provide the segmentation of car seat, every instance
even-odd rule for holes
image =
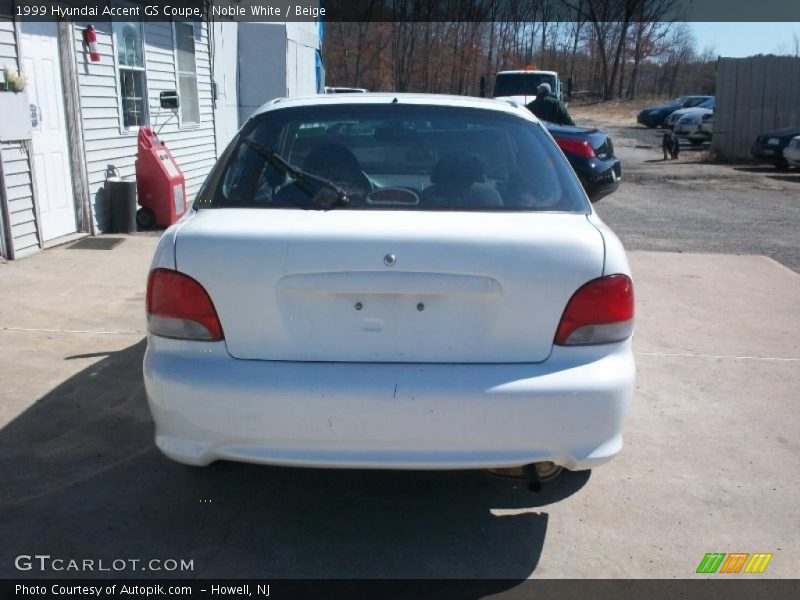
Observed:
[[[324,143],[310,150],[303,163],[302,170],[308,173],[333,182],[343,188],[350,194],[366,194],[372,191],[373,187],[369,179],[362,169],[354,153],[346,147],[337,143]],[[275,196],[275,203],[281,205],[308,205],[311,200],[305,186],[293,181],[282,188]]]
[[[420,204],[427,207],[457,209],[502,207],[503,203],[500,195],[494,187],[485,183],[484,167],[480,158],[473,154],[462,151],[455,151],[446,154],[438,160],[431,172],[431,184],[422,193]]]

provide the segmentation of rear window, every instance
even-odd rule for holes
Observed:
[[[698,107],[709,99],[706,97],[690,97],[686,99],[683,105],[686,108]]]
[[[496,97],[517,96],[537,95],[538,91],[538,86],[543,83],[550,84],[552,92],[556,92],[556,77],[550,74],[534,73],[514,73],[510,74],[498,74],[496,77],[493,95]]]
[[[329,182],[346,193],[347,203],[340,208],[357,209],[540,211],[589,212],[586,197],[564,157],[540,125],[513,115],[487,110],[390,104],[373,106],[359,105],[321,106],[276,110],[258,115],[245,126],[208,182],[211,188],[201,192],[200,207],[320,208],[318,198]]]

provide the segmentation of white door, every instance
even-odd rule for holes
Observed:
[[[214,43],[214,79],[216,83],[216,100],[214,118],[216,142],[218,155],[222,153],[237,132],[239,124],[238,111],[238,24],[233,22],[225,22],[215,21],[213,25]]]
[[[35,173],[35,181],[41,222],[40,229],[43,241],[47,241],[75,232],[77,227],[65,117],[64,96],[59,60],[57,26],[56,22],[37,22],[23,21],[21,45],[24,72],[28,79],[27,91],[31,106],[33,158]]]

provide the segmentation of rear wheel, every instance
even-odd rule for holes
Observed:
[[[144,207],[138,210],[136,214],[136,220],[138,228],[144,230],[150,229],[154,226],[155,222],[155,216],[152,210],[148,208]]]

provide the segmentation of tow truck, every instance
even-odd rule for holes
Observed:
[[[501,71],[496,74],[493,89],[493,98],[512,99],[526,106],[536,98],[538,86],[543,83],[549,83],[552,92],[560,101],[562,93],[561,81],[557,72],[553,71],[536,70],[533,65],[523,70],[517,70]]]

